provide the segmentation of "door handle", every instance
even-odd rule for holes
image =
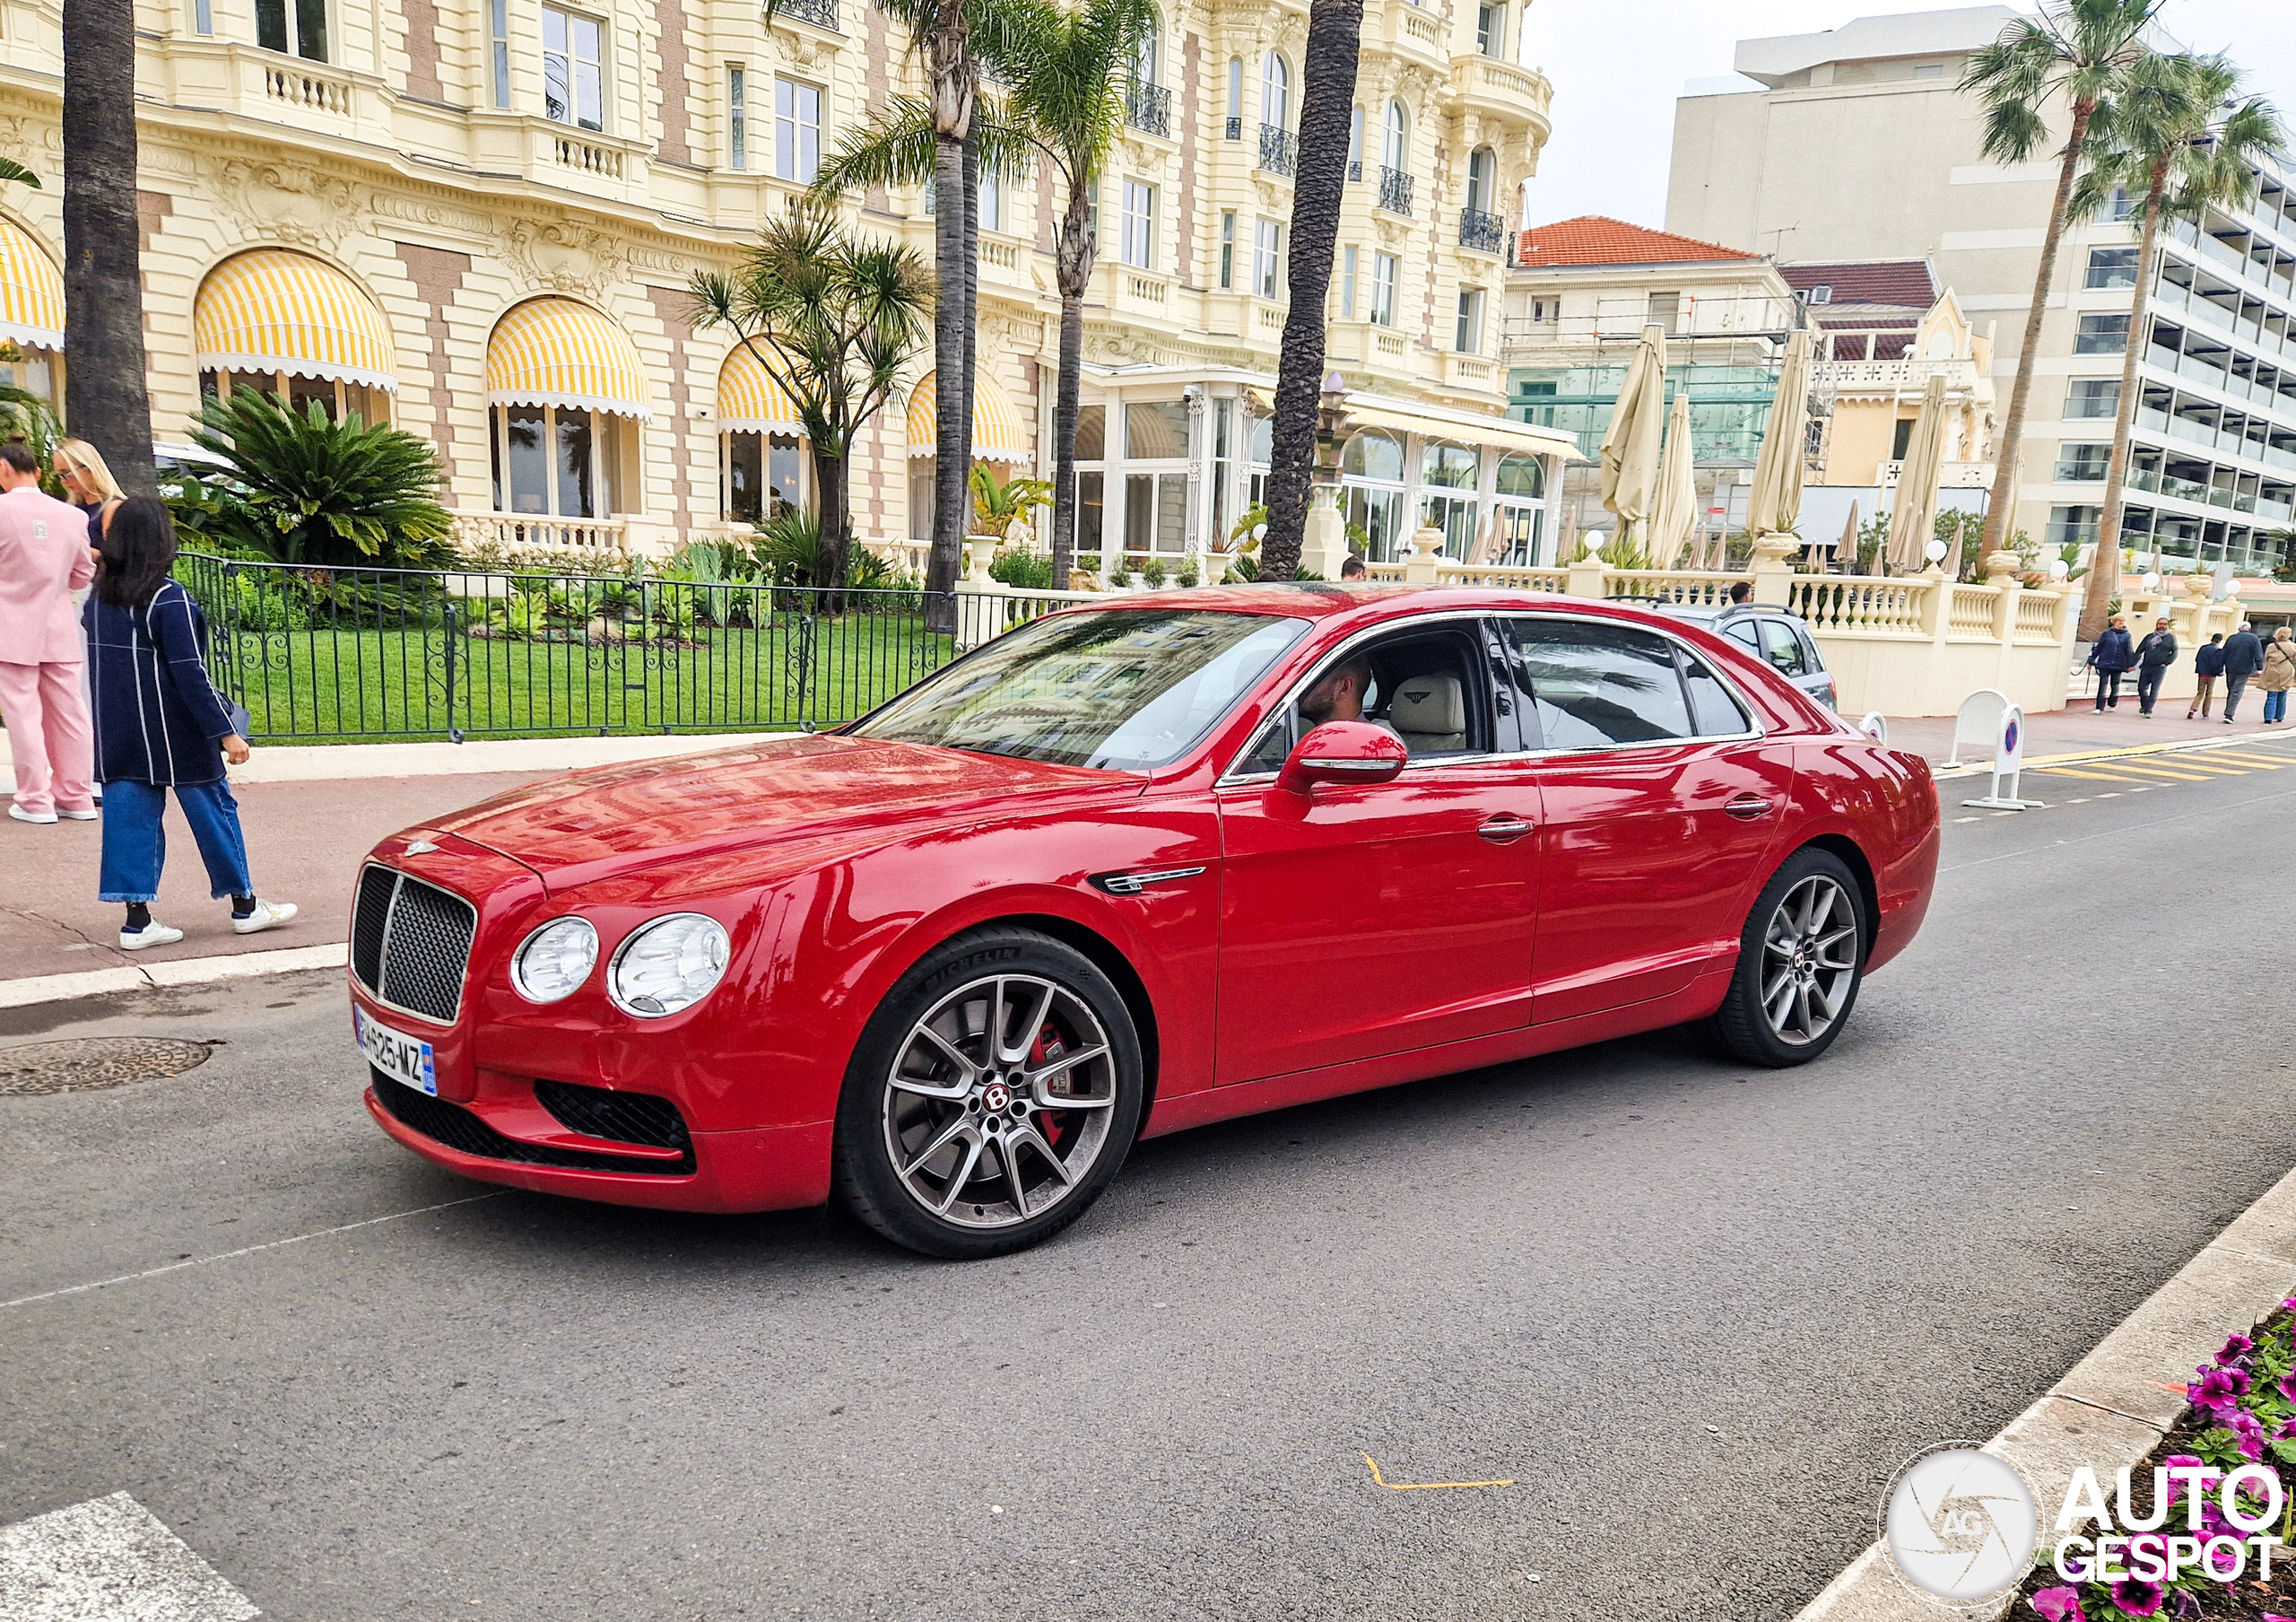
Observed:
[[[1726,803],[1724,808],[1726,814],[1737,819],[1751,821],[1767,815],[1774,808],[1774,801],[1757,794],[1744,793],[1735,797]]]
[[[1534,824],[1514,814],[1500,814],[1491,817],[1479,825],[1476,831],[1481,837],[1496,843],[1508,843],[1533,831]]]

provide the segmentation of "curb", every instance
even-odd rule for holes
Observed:
[[[59,975],[0,981],[0,1010],[127,991],[171,988],[234,979],[320,969],[342,968],[347,964],[347,943],[168,961]]]
[[[2027,770],[2146,756],[2255,746],[2286,736],[2296,737],[2296,728],[2286,734],[2235,734],[2230,737],[2183,740],[2098,750],[2078,751],[2042,756],[2026,756],[2022,765]],[[1937,781],[1990,775],[1990,762],[1944,769],[1932,763],[1932,776]]]
[[[2153,1450],[2187,1406],[2181,1387],[2164,1384],[2179,1372],[2209,1360],[2228,1332],[2244,1331],[2296,1289],[2296,1171],[2266,1192],[1983,1449],[2020,1465],[2034,1485],[2044,1525],[2051,1522],[2075,1467],[2089,1464],[2103,1477]],[[1875,1541],[1794,1618],[1794,1622],[1936,1622],[1946,1617],[2002,1618],[2014,1606],[2015,1590],[1979,1608],[1955,1608],[1920,1594],[1896,1576],[1882,1544]]]

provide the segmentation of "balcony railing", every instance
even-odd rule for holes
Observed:
[[[1503,251],[1506,239],[1505,222],[1499,214],[1474,209],[1463,209],[1460,215],[1459,245],[1470,250],[1497,255]]]
[[[1289,178],[1296,174],[1297,140],[1292,133],[1280,126],[1263,123],[1260,126],[1257,167],[1260,170]]]
[[[791,18],[831,31],[841,31],[838,0],[780,0],[776,11],[776,16]]]
[[[1380,168],[1378,207],[1388,213],[1409,217],[1413,213],[1413,176],[1384,165]]]
[[[1152,84],[1135,83],[1126,91],[1126,121],[1130,126],[1153,135],[1169,138],[1170,132],[1170,108],[1171,93],[1169,88]]]

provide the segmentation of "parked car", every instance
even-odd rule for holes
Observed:
[[[1653,604],[1659,611],[1704,627],[1735,641],[1759,658],[1770,663],[1798,688],[1831,710],[1838,708],[1836,688],[1805,621],[1790,610],[1774,606],[1747,603],[1744,605]]]
[[[838,1200],[894,1242],[940,1256],[990,1256],[1045,1239],[1092,1204],[1140,1137],[1701,1019],[1744,1061],[1794,1066],[1823,1053],[1850,1016],[1863,976],[1903,950],[1926,910],[1937,857],[1938,801],[1925,763],[1852,730],[1732,639],[1637,607],[1505,591],[1268,587],[1142,595],[1048,616],[979,648],[848,727],[673,760],[588,770],[516,789],[379,842],[357,876],[349,979],[371,1112],[389,1136],[430,1161],[480,1180],[631,1205],[736,1213]]]

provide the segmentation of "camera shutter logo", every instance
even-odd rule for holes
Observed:
[[[2034,1489],[2014,1465],[1966,1443],[1952,1443],[1917,1456],[1900,1468],[1883,1503],[1883,1539],[1897,1572],[1906,1582],[1933,1598],[1953,1605],[1989,1598],[2014,1586],[2030,1568],[2039,1534]]]

